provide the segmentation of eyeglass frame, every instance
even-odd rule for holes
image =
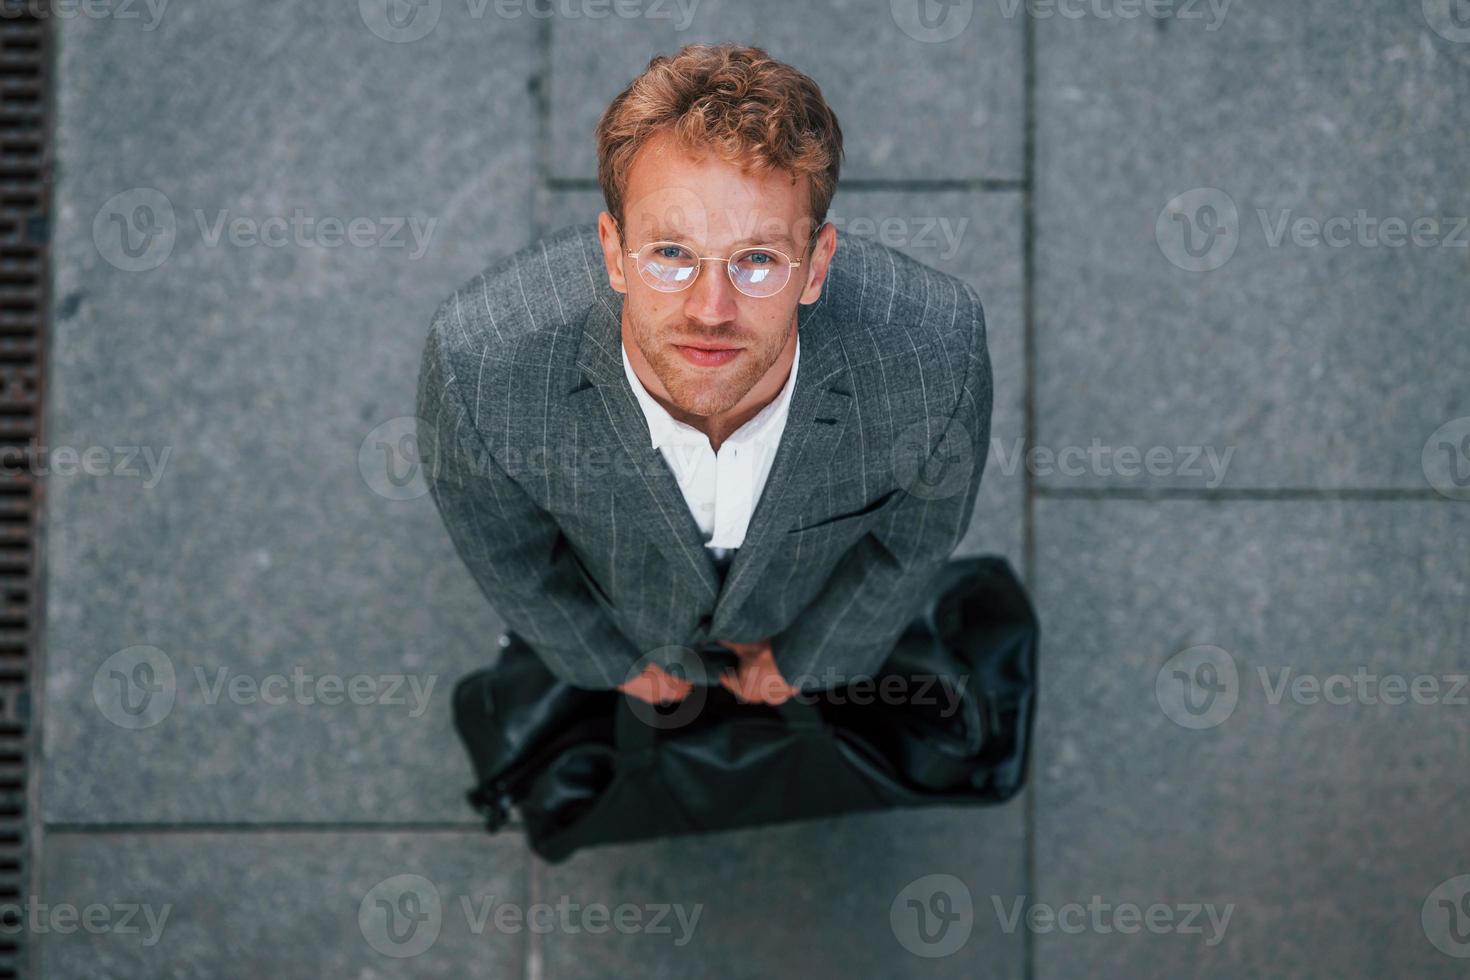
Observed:
[[[703,261],[721,261],[725,263],[727,272],[733,286],[743,295],[757,299],[772,298],[784,290],[791,280],[776,291],[764,296],[756,296],[746,292],[735,282],[733,266],[729,260],[741,252],[764,250],[778,254],[793,268],[799,268],[805,261],[801,259],[792,259],[782,250],[772,246],[754,245],[738,249],[726,256],[693,256],[699,263],[697,270],[683,285],[671,290],[661,290],[649,284],[649,288],[668,294],[672,294],[685,291],[697,280],[703,269]],[[693,253],[693,248],[681,242],[670,240],[657,240],[644,243],[639,249],[626,251],[627,255],[636,259],[641,251],[653,245],[674,245]],[[826,221],[823,225],[814,230],[803,250],[810,248]]]

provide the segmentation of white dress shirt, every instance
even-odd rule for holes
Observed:
[[[712,554],[719,562],[743,543],[750,521],[770,471],[785,426],[799,362],[800,348],[799,335],[787,381],[775,398],[725,440],[715,453],[706,434],[672,417],[645,389],[628,359],[626,348],[620,344],[625,371],[648,424],[652,447],[660,449]]]

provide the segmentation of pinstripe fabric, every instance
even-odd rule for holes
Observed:
[[[698,647],[709,639],[755,642],[769,637],[784,678],[804,690],[831,687],[877,671],[967,529],[989,445],[992,386],[982,305],[970,286],[873,241],[842,236],[820,300],[797,308],[803,360],[791,397],[788,422],[746,536],[722,582],[672,473],[656,448],[621,364],[621,296],[607,284],[595,224],[570,226],[493,264],[446,299],[433,316],[418,380],[419,444],[432,496],[461,558],[509,628],[525,639],[556,675],[579,687],[610,688],[626,680],[636,660],[664,646]]]

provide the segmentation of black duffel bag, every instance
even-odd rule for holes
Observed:
[[[997,804],[1017,794],[1026,778],[1035,700],[1038,623],[1026,592],[1003,557],[982,556],[950,561],[940,575],[934,597],[908,627],[877,675],[821,691],[800,693],[778,706],[741,702],[699,667],[714,662],[713,647],[684,676],[705,682],[679,703],[656,707],[617,692],[580,689],[555,678],[526,644],[514,635],[494,665],[461,678],[454,690],[454,719],[480,783],[466,795],[494,833],[518,810],[532,851],[555,863],[582,847],[737,828],[894,807]]]

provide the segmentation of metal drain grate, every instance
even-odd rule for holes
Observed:
[[[28,775],[37,735],[31,727],[30,689],[35,663],[38,616],[37,520],[41,489],[28,462],[41,442],[41,404],[49,226],[50,64],[49,5],[39,0],[0,0],[0,906],[6,919],[18,919],[30,893]],[[27,975],[25,930],[0,929],[0,980]]]

